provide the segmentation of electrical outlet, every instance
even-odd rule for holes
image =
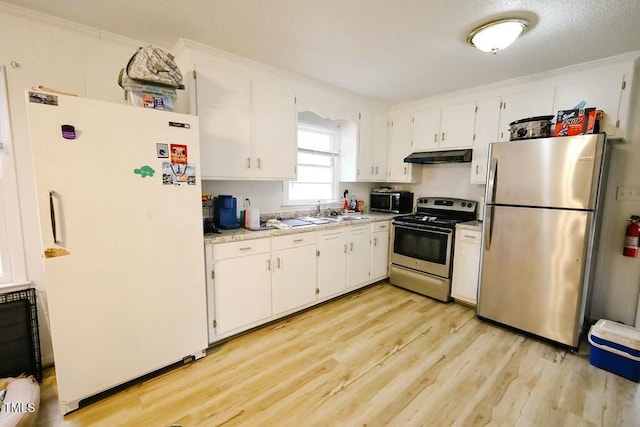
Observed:
[[[619,186],[617,189],[616,200],[621,201],[640,201],[640,187],[625,187]]]

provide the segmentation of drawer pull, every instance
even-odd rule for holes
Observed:
[[[304,239],[296,239],[292,241],[295,243],[299,243],[304,241]]]
[[[465,238],[476,239],[476,236],[468,235],[464,235],[463,237]]]
[[[241,251],[245,251],[250,250],[253,248],[251,247],[243,247],[238,249]]]

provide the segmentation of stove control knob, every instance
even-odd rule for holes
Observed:
[[[464,207],[468,206],[467,205],[466,202],[462,202],[461,206]]]

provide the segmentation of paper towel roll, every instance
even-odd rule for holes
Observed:
[[[252,229],[259,229],[260,227],[260,219],[259,208],[247,207],[246,210],[246,220],[247,228]]]

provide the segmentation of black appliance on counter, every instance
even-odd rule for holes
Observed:
[[[214,226],[221,229],[235,229],[240,228],[237,216],[237,199],[229,195],[219,195],[218,197],[214,197]]]
[[[374,211],[403,214],[401,213],[413,213],[413,193],[406,191],[396,191],[389,189],[374,189],[370,194],[370,210]]]
[[[468,200],[451,198],[420,197],[417,201],[415,214],[394,217],[392,224],[390,279],[391,284],[446,302],[450,300],[451,279],[453,260],[456,223],[471,221],[476,219],[477,202]]]

